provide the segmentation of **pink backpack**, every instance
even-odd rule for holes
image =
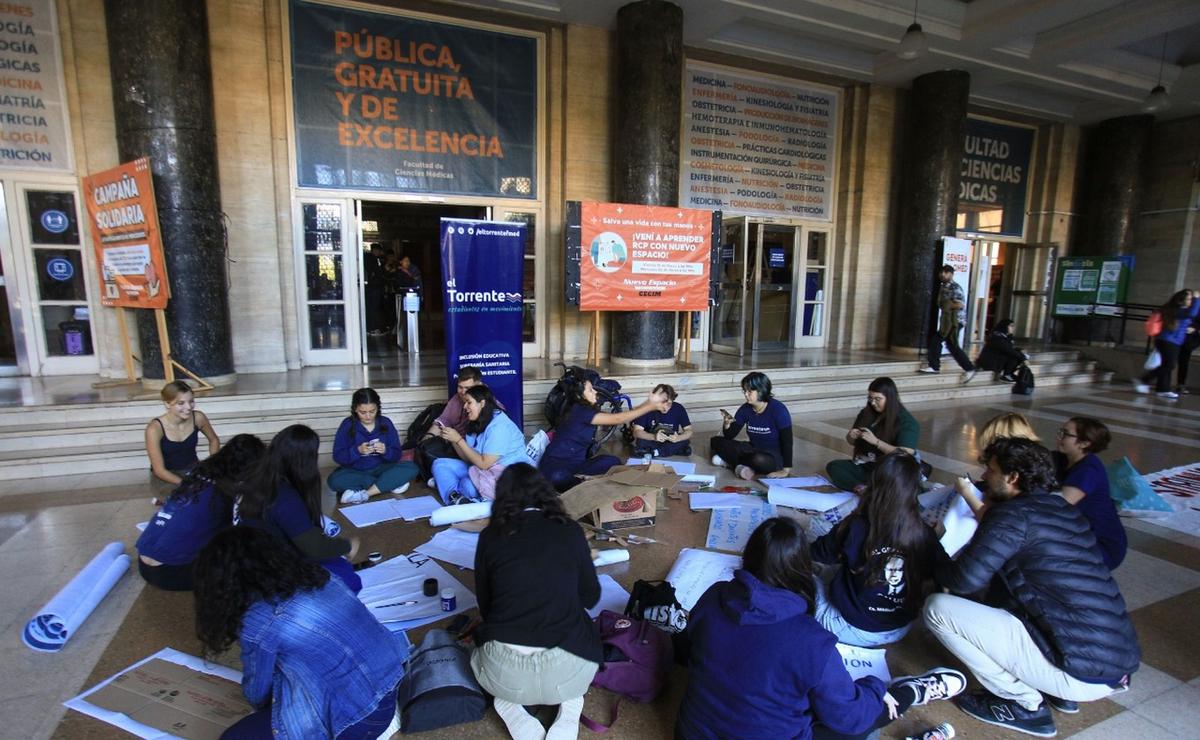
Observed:
[[[669,635],[647,621],[605,610],[594,620],[599,630],[604,651],[604,660],[591,685],[607,689],[636,703],[648,703],[657,697],[662,690],[673,659],[672,641]],[[620,699],[613,709],[612,717],[607,725],[582,717],[581,722],[591,730],[601,733],[606,731],[616,722]]]

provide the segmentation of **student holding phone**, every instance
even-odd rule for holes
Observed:
[[[720,409],[723,419],[722,435],[710,439],[713,465],[733,468],[736,476],[750,481],[760,475],[770,478],[786,477],[791,471],[793,452],[792,424],[790,413],[784,404],[772,396],[772,386],[769,377],[760,372],[751,372],[742,379],[741,386],[745,401],[732,416],[726,409]],[[744,426],[749,442],[743,442],[736,439]]]
[[[343,421],[335,435],[333,457],[339,467],[328,477],[329,488],[341,495],[342,504],[361,503],[383,492],[402,493],[419,471],[415,464],[401,461],[402,448],[397,429],[390,419],[382,415],[380,397],[373,388],[359,388],[352,396],[350,416]]]
[[[889,376],[875,378],[868,386],[867,403],[859,412],[846,436],[846,442],[854,447],[853,460],[835,460],[826,465],[826,473],[833,484],[846,491],[853,491],[867,483],[878,459],[898,449],[910,454],[915,452],[919,442],[920,428],[918,423],[901,403],[896,383]]]

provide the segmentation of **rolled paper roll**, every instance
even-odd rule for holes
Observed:
[[[492,506],[492,501],[483,501],[476,503],[444,506],[434,510],[430,518],[430,526],[441,526],[461,522],[486,518],[490,517]]]
[[[322,528],[325,534],[329,537],[336,537],[341,531],[341,525],[327,516],[322,515]]]
[[[23,632],[22,639],[28,647],[41,652],[55,652],[60,650],[122,576],[130,570],[131,558],[124,553],[124,544],[114,541],[105,547],[65,586],[30,619]]]
[[[593,560],[595,567],[599,567],[630,561],[630,555],[628,549],[606,549],[598,551]]]

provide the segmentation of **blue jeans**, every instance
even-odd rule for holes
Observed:
[[[337,735],[337,740],[373,740],[385,731],[393,720],[397,709],[397,690],[393,689],[372,712],[357,723],[347,728]],[[274,737],[271,721],[272,707],[269,705],[244,717],[225,731],[221,736],[221,740],[269,740]]]
[[[456,458],[441,458],[434,460],[432,467],[433,476],[439,495],[445,503],[449,503],[450,494],[455,491],[469,499],[476,500],[480,499],[480,495],[468,474],[470,467],[468,463]]]
[[[827,630],[835,635],[840,643],[867,648],[876,648],[896,642],[903,638],[911,628],[911,624],[885,632],[870,632],[856,627],[848,623],[835,606],[829,601],[827,593],[829,582],[836,577],[842,566],[827,566],[815,579],[816,591],[815,619]]]

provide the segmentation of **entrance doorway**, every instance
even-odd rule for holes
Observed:
[[[375,363],[408,352],[406,316],[397,309],[397,298],[415,294],[419,299],[417,318],[418,341],[421,352],[440,351],[445,349],[444,295],[437,287],[441,280],[440,225],[441,218],[487,219],[489,208],[481,206],[357,201],[358,221],[361,232],[360,308],[364,361]]]
[[[720,304],[713,309],[711,320],[711,341],[713,350],[740,355],[753,351],[823,345],[825,335],[829,245],[829,230],[808,227],[802,224],[780,223],[743,217],[724,220],[720,257]]]

